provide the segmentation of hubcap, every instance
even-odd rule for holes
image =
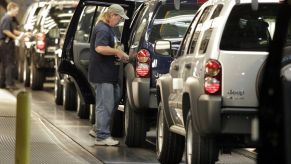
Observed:
[[[127,101],[126,103],[125,106],[126,104],[125,109],[125,117],[124,124],[125,132],[125,136],[127,136],[128,128],[128,123],[129,119],[128,121],[129,117],[129,106],[128,108],[129,103]]]
[[[164,134],[163,133],[164,124],[163,119],[163,113],[161,110],[159,113],[158,129],[157,133],[158,131],[157,137],[158,135],[158,153],[160,153],[162,149],[163,139]]]
[[[192,163],[192,153],[193,149],[192,147],[193,143],[192,145],[193,140],[191,139],[193,139],[192,120],[190,119],[188,124],[187,131],[186,142],[187,140],[186,146],[187,152],[186,150],[187,155],[186,153],[188,163]]]

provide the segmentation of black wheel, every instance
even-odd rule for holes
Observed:
[[[27,57],[24,61],[24,69],[23,76],[24,80],[23,78],[24,82],[24,86],[26,87],[29,87],[30,85],[30,63],[28,58]]]
[[[166,124],[166,121],[163,113],[163,109],[164,110],[160,102],[159,106],[157,122],[157,132],[156,145],[156,149],[157,159],[163,164],[175,164],[180,163],[181,160],[183,155],[185,142],[184,136],[183,136],[170,132]]]
[[[92,123],[90,124],[95,124],[95,105],[90,105],[90,110],[89,117],[89,121]]]
[[[65,82],[64,86],[63,90],[64,88],[63,95],[63,106],[64,110],[71,111],[75,111],[77,108],[77,92],[75,86],[73,82]]]
[[[55,103],[58,105],[62,105],[63,103],[63,86],[61,84],[60,79],[58,79],[57,76],[55,80],[54,84],[55,82],[54,95]]]
[[[186,163],[191,164],[193,163],[198,164],[213,164],[218,160],[219,150],[219,149],[215,140],[213,136],[202,136],[197,133],[195,128],[193,128],[193,122],[191,114],[189,114],[187,118],[186,135]]]
[[[89,118],[90,110],[90,104],[86,104],[86,103],[82,101],[78,93],[77,95],[77,112],[76,110],[78,117],[79,115],[79,118],[83,119],[87,119]]]
[[[45,79],[44,73],[41,69],[37,68],[34,64],[32,59],[31,64],[30,80],[30,85],[32,90],[41,90],[43,89],[44,77]]]
[[[126,99],[125,109],[124,124],[125,142],[128,147],[139,147],[144,143],[146,135],[146,131],[145,118],[144,113],[142,112],[137,113],[130,107],[128,99]]]
[[[123,127],[123,117],[124,113],[121,111],[117,109],[118,110],[115,110],[112,114],[111,129],[110,128],[111,132],[111,135],[114,137],[123,137],[124,128]]]

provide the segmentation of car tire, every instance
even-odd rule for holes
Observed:
[[[30,82],[30,85],[32,90],[42,90],[43,88],[44,76],[44,72],[40,69],[35,66],[33,62],[33,59],[31,62]]]
[[[54,93],[55,103],[58,105],[62,105],[63,103],[63,85],[61,85],[60,79],[56,78],[55,80],[55,84]]]
[[[179,163],[181,162],[184,150],[185,141],[184,136],[179,135],[174,133],[170,131],[166,124],[166,121],[164,115],[164,110],[160,102],[157,118],[157,130],[156,147],[156,151],[157,159],[163,164],[169,164],[173,163],[174,164]]]
[[[77,109],[76,111],[79,118],[83,119],[87,119],[89,118],[90,110],[90,104],[86,104],[86,103],[82,101],[78,93],[77,95]]]
[[[75,86],[73,82],[65,82],[64,86],[63,90],[64,88],[63,95],[63,106],[64,110],[69,111],[76,111],[77,107],[77,92]]]
[[[112,114],[111,129],[110,128],[111,132],[111,135],[114,137],[123,137],[124,130],[123,125],[123,119],[124,113],[121,111],[117,109]]]
[[[143,112],[138,113],[131,108],[129,104],[129,100],[127,98],[126,100],[125,108],[124,123],[124,128],[125,140],[125,144],[129,147],[139,147],[143,144],[145,140],[146,134],[145,117]]]
[[[215,138],[212,136],[202,136],[197,132],[193,126],[193,122],[191,114],[189,113],[187,117],[186,132],[186,163],[191,163],[204,164],[206,163],[213,164],[218,160],[219,150],[219,149],[216,142],[215,143]]]

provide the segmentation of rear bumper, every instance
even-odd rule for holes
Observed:
[[[252,119],[257,116],[258,108],[227,108],[221,107],[221,97],[216,96],[203,95],[199,97],[198,104],[198,117],[194,118],[198,120],[199,132],[206,134],[251,134],[251,125]]]

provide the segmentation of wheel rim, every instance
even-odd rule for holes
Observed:
[[[80,112],[81,104],[81,100],[79,94],[77,94],[77,111],[78,115]]]
[[[67,84],[64,85],[63,96],[62,94],[63,98],[63,104],[64,106],[67,102],[66,98],[67,94],[66,96],[67,88]]]
[[[55,80],[55,84],[54,93],[54,98],[57,99],[58,89],[58,81],[56,76]]]
[[[27,71],[27,62],[25,58],[24,63],[24,67],[23,76],[22,74],[24,82],[27,81],[27,75],[26,77]]]
[[[158,153],[159,155],[162,149],[163,139],[164,134],[163,133],[164,125],[163,114],[161,110],[159,113],[158,124],[158,128],[157,132],[158,142],[157,147],[158,145]]]
[[[192,144],[193,140],[193,131],[192,124],[192,120],[190,119],[188,123],[187,129],[186,144],[186,151],[187,155],[186,153],[187,161],[188,163],[192,163],[192,153],[193,149],[192,145],[194,144]]]
[[[124,120],[125,118],[124,122],[124,126],[125,130],[124,129],[125,136],[127,136],[128,128],[129,114],[129,107],[128,106],[129,104],[127,99],[125,106],[125,115]]]
[[[95,106],[91,104],[90,105],[90,113],[89,118],[91,122],[95,121],[93,120],[94,118],[93,113],[94,115],[95,109],[94,111],[95,107]]]
[[[35,73],[35,69],[32,63],[31,65],[30,77],[29,81],[30,79],[30,84],[32,87],[33,81],[33,77],[34,75],[33,74]]]

